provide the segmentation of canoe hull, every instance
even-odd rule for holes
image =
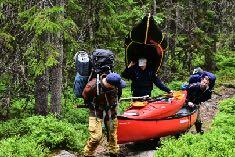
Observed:
[[[118,142],[119,144],[123,143],[132,142],[142,141],[150,139],[158,138],[170,135],[173,135],[182,133],[186,131],[195,123],[197,115],[197,111],[195,111],[189,115],[187,115],[179,117],[170,117],[165,119],[153,120],[140,120],[126,119],[125,117],[119,116],[118,119]]]
[[[186,91],[179,91],[175,92],[173,97],[168,99],[166,100],[168,101],[157,101],[149,103],[145,106],[138,108],[132,107],[128,109],[128,110],[124,112],[123,116],[130,119],[156,119],[160,119],[168,117],[173,115],[179,111],[182,107],[184,104],[186,99],[187,93]]]

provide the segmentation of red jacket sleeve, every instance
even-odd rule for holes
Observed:
[[[96,94],[96,89],[95,91],[96,87],[96,78],[93,78],[92,80],[88,82],[84,89],[82,94],[84,101],[85,104],[90,102],[94,99],[93,98]]]

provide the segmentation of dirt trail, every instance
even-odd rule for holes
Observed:
[[[214,92],[213,96],[212,94],[212,99],[202,104],[201,111],[203,124],[203,128],[206,132],[210,128],[212,120],[215,116],[218,111],[218,102],[224,99],[226,99],[235,96],[235,88],[227,88],[223,86],[222,86],[219,93]],[[129,144],[124,144],[120,145],[120,149],[123,155],[127,157],[153,157],[154,155],[155,149],[156,148],[149,144],[150,143],[138,144],[131,143]],[[106,147],[107,149],[105,140],[103,140],[102,144],[97,148],[95,156],[98,157],[108,157]],[[60,153],[55,157],[74,157],[74,154],[70,154],[69,151],[67,154],[63,152],[64,153]],[[195,131],[195,127],[191,127],[190,131]]]

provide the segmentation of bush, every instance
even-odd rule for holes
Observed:
[[[163,146],[156,151],[155,155],[156,157],[169,156],[175,157],[188,156],[195,157],[208,156],[212,156],[216,157],[223,156],[230,157],[234,156],[235,148],[234,149],[235,141],[235,133],[234,135],[235,129],[235,119],[234,114],[233,105],[235,101],[235,96],[234,98],[226,100],[220,103],[221,112],[217,116],[213,122],[213,129],[207,132],[203,135],[196,135],[188,134],[184,135],[178,140],[172,139],[168,139],[162,142]]]
[[[24,119],[20,120],[16,120],[16,119],[1,123],[0,133],[1,137],[0,146],[0,156],[15,156],[14,152],[21,154],[23,154],[18,156],[45,156],[46,153],[55,149],[61,148],[75,151],[80,152],[83,148],[88,137],[87,126],[82,124],[78,124],[74,125],[74,126],[66,121],[60,121],[52,116],[42,117],[44,116],[34,116]],[[32,151],[36,154],[31,155]]]
[[[29,137],[24,136],[24,137],[17,136],[13,136],[13,137],[5,139],[0,141],[0,157],[11,157],[15,156],[20,157],[24,157],[28,156],[33,157],[41,157],[46,156],[49,152],[48,148],[43,148],[42,146],[38,145],[36,141],[33,139]]]

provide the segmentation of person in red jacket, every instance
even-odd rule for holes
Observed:
[[[101,75],[99,87],[99,92],[97,92],[97,81],[95,77],[89,82],[87,84],[83,92],[84,103],[88,105],[90,110],[89,121],[89,125],[88,129],[90,134],[90,136],[84,149],[84,156],[93,156],[95,151],[99,144],[102,138],[102,123],[104,118],[105,124],[108,124],[108,136],[107,138],[109,143],[108,148],[110,152],[110,157],[114,157],[118,156],[119,152],[119,147],[117,143],[117,127],[118,123],[117,118],[117,107],[118,99],[120,98],[122,89],[127,85],[121,78],[119,74],[115,73],[111,73],[107,75],[105,74]]]

